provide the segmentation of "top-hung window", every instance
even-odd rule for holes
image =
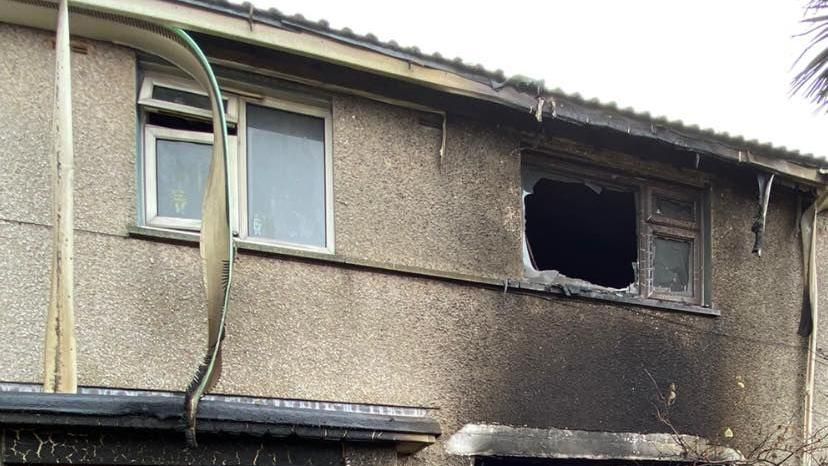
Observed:
[[[295,101],[222,89],[230,137],[231,183],[231,214],[235,235],[245,240],[329,252],[333,251],[331,172],[331,136],[330,105],[323,101]],[[191,81],[163,75],[149,74],[143,78],[138,103],[142,116],[143,158],[143,216],[145,225],[158,228],[199,230],[202,204],[212,151],[212,129],[209,97]]]

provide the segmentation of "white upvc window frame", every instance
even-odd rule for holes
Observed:
[[[153,98],[153,91],[156,86],[208,97],[207,93],[194,87],[191,82],[177,77],[147,74],[143,79],[138,99],[138,104],[148,108],[199,117],[203,119],[212,120],[212,111],[206,109]],[[236,123],[238,119],[238,99],[234,96],[222,95],[222,99],[227,101],[225,112],[226,120],[231,123]]]
[[[268,97],[255,100],[241,99],[238,130],[239,147],[238,168],[238,186],[243,187],[239,192],[238,200],[239,226],[239,236],[247,241],[265,244],[271,244],[295,249],[334,254],[333,170],[332,149],[332,114],[330,109]],[[248,156],[247,151],[247,128],[246,119],[248,102],[260,106],[323,119],[324,123],[324,140],[325,212],[325,246],[314,246],[281,241],[268,238],[251,236],[249,230],[247,175]]]
[[[144,125],[144,188],[145,222],[148,226],[160,228],[199,231],[201,227],[201,220],[161,216],[157,212],[158,201],[157,184],[157,164],[156,141],[160,139],[164,140],[188,142],[208,145],[212,147],[214,140],[212,133],[182,130],[150,125]],[[235,135],[228,138],[228,155],[231,169],[230,178],[230,193],[231,205],[237,197],[237,186],[235,172],[235,164],[237,143]],[[232,226],[237,224],[235,209],[231,209],[231,216]]]
[[[277,246],[292,249],[330,254],[334,254],[333,150],[332,112],[330,106],[314,105],[300,102],[281,97],[265,96],[257,97],[244,92],[236,96],[231,89],[225,94],[223,89],[222,98],[228,101],[226,112],[228,121],[237,127],[237,135],[228,138],[228,155],[230,159],[230,183],[231,223],[234,236],[245,242]],[[247,136],[246,115],[247,103],[322,119],[324,123],[324,159],[325,245],[321,246],[293,243],[262,237],[250,236],[248,227],[247,150],[246,140]],[[144,224],[154,228],[199,232],[201,220],[157,216],[157,179],[156,140],[161,139],[213,144],[213,133],[176,129],[143,123],[143,164]],[[156,85],[201,95],[207,95],[202,91],[197,90],[192,83],[180,78],[152,73],[144,77],[137,104],[149,112],[165,111],[196,119],[212,119],[212,113],[196,107],[173,103],[152,98],[152,90]]]

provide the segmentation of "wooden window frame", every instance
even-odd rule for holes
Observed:
[[[542,157],[531,155],[522,164],[522,179],[530,173],[532,178],[544,178],[543,174],[556,175],[579,179],[606,187],[625,188],[635,193],[638,244],[637,279],[627,296],[648,299],[675,302],[690,305],[711,306],[709,285],[710,279],[709,220],[709,197],[703,187],[646,176],[622,173],[589,165],[584,165],[561,160],[546,160]],[[690,284],[693,290],[690,295],[659,291],[652,286],[654,267],[654,240],[658,237],[691,242]],[[675,218],[658,214],[655,208],[656,197],[693,204],[693,220]],[[544,271],[534,268],[529,258],[524,257],[524,267],[535,273]],[[524,254],[531,253],[526,236],[524,223],[523,241],[524,245]],[[595,284],[596,292],[602,292],[605,288]]]
[[[703,205],[704,196],[702,191],[696,192],[680,186],[669,187],[657,186],[643,181],[641,187],[645,197],[644,215],[639,216],[640,239],[646,242],[647,250],[645,258],[639,257],[639,281],[643,297],[699,305],[703,303],[705,281],[703,277],[705,260],[703,256],[705,235],[702,229],[703,221],[702,209],[709,208]],[[689,281],[692,291],[689,295],[657,291],[653,285],[655,250],[654,242],[657,237],[690,242],[690,272],[692,276]],[[693,220],[680,219],[658,214],[655,207],[657,197],[692,204]]]

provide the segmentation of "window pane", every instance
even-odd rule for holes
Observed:
[[[324,119],[247,104],[247,132],[248,224],[249,236],[272,239],[289,243],[324,247],[326,243],[325,188],[325,154]]]
[[[688,241],[678,240],[654,237],[653,289],[657,292],[666,292],[692,295],[691,258],[692,244]]]
[[[192,219],[200,219],[205,185],[208,175],[212,152],[212,146],[207,144],[157,139],[156,144],[157,188],[157,212],[159,216]]]
[[[656,214],[672,218],[689,221],[695,221],[694,212],[693,203],[657,197],[655,199],[655,206]]]
[[[212,110],[209,97],[208,96],[180,90],[156,85],[152,91],[152,98],[155,99],[169,102],[208,110]],[[227,110],[228,100],[222,99],[225,110]]]

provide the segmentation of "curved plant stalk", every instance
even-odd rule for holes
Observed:
[[[206,58],[198,46],[186,32],[180,29],[101,11],[73,6],[71,10],[73,24],[92,38],[110,41],[156,55],[182,69],[196,81],[209,93],[213,116],[213,151],[203,208],[201,243],[201,252],[208,313],[208,349],[204,359],[187,389],[185,399],[185,412],[188,442],[195,445],[196,419],[198,403],[202,396],[216,385],[221,373],[221,345],[224,335],[224,326],[228,308],[229,290],[232,273],[234,250],[230,222],[228,141],[224,109],[216,78]]]
[[[224,336],[226,316],[229,306],[229,294],[234,258],[234,252],[230,221],[229,189],[228,176],[230,171],[226,145],[227,137],[225,115],[217,81],[206,58],[193,40],[183,30],[175,29],[176,34],[189,44],[207,73],[210,81],[210,95],[213,100],[214,118],[220,120],[223,144],[213,144],[213,154],[203,204],[200,246],[208,308],[208,351],[186,392],[185,410],[188,422],[187,437],[190,444],[196,445],[195,432],[197,405],[203,394],[212,389],[219,379],[221,372],[221,346]]]
[[[67,0],[61,0],[58,9],[55,48],[56,55],[55,70],[55,102],[53,117],[54,152],[50,158],[54,180],[53,189],[53,242],[49,302],[45,335],[43,392],[75,393],[77,389],[76,358],[76,345],[74,329],[73,280],[73,142],[72,119],[69,21]]]

